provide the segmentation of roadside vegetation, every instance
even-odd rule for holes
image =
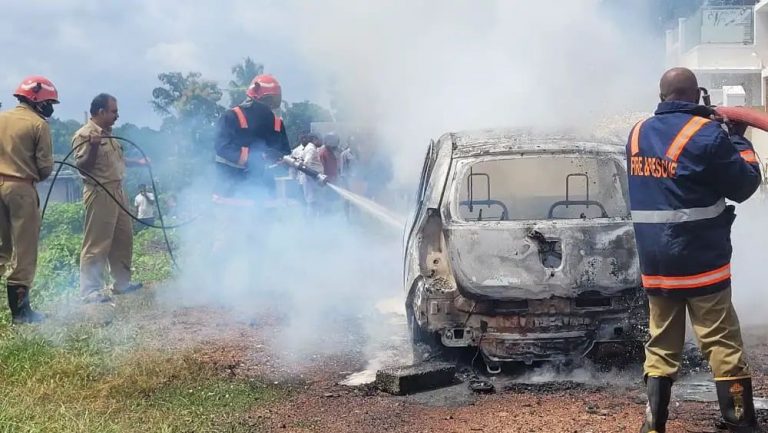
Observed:
[[[196,358],[193,350],[175,351],[151,348],[143,342],[164,337],[160,335],[142,335],[120,322],[121,317],[130,317],[132,309],[146,308],[146,298],[120,297],[115,319],[106,323],[96,324],[74,317],[63,323],[57,321],[38,326],[11,326],[3,291],[0,318],[0,433],[71,432],[251,432],[260,430],[245,415],[250,408],[279,398],[284,392],[255,380],[233,379]],[[38,274],[32,301],[34,307],[46,312],[58,306],[76,303],[80,244],[82,237],[82,204],[53,204],[47,211],[41,238]],[[155,230],[143,230],[136,235],[134,249],[137,281],[159,282],[172,276],[172,268],[162,241],[162,234]]]

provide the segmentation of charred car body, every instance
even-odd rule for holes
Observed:
[[[407,292],[406,309],[417,358],[436,348],[468,348],[480,351],[490,372],[497,371],[503,361],[524,362],[573,359],[588,356],[606,358],[613,354],[639,353],[646,334],[646,298],[640,286],[639,266],[626,196],[627,192],[624,149],[621,145],[590,142],[563,136],[542,136],[506,130],[448,134],[431,143],[424,162],[415,210],[405,231],[404,285]]]

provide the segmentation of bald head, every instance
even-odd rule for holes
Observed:
[[[700,93],[698,83],[696,77],[692,71],[686,68],[672,68],[664,73],[660,81],[660,97],[662,101],[681,101],[694,103],[698,103],[700,98]]]

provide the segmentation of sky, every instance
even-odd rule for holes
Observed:
[[[14,103],[11,93],[25,75],[42,74],[53,80],[59,89],[61,102],[56,108],[58,117],[81,119],[93,96],[101,92],[113,93],[120,101],[122,120],[140,125],[157,126],[160,122],[148,103],[159,73],[171,71],[198,71],[224,85],[231,76],[230,67],[248,56],[266,64],[267,70],[280,78],[284,84],[285,99],[291,101],[310,99],[324,102],[325,94],[305,63],[296,60],[295,45],[286,41],[291,27],[287,8],[279,1],[162,1],[140,0],[106,2],[93,0],[0,0],[0,45],[3,53],[0,57],[0,100],[7,107]]]
[[[328,106],[332,85],[358,122],[376,124],[397,165],[396,180],[411,179],[418,174],[426,143],[448,131],[504,126],[586,126],[601,116],[626,111],[651,110],[655,104],[657,80],[663,70],[663,40],[652,25],[646,1],[626,0],[626,8],[605,7],[601,0],[553,0],[545,2],[522,0],[463,1],[459,0],[323,1],[275,0],[163,0],[102,1],[96,0],[0,0],[0,100],[7,109],[15,103],[10,93],[25,75],[44,74],[58,86],[61,102],[55,115],[62,119],[84,120],[92,96],[104,91],[118,97],[122,122],[157,128],[161,121],[149,104],[158,73],[198,71],[226,87],[233,65],[250,56],[281,81],[286,101],[310,100]]]

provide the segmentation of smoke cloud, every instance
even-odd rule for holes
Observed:
[[[399,168],[396,180],[402,183],[414,182],[427,141],[449,131],[493,127],[540,127],[573,128],[589,131],[595,121],[606,115],[635,110],[650,110],[656,99],[656,82],[663,66],[663,47],[660,39],[638,24],[626,26],[612,19],[602,1],[557,1],[544,4],[522,1],[463,2],[398,1],[374,4],[333,1],[295,6],[293,14],[297,23],[293,39],[314,70],[334,81],[344,103],[360,122],[376,125]]]
[[[325,99],[334,101],[347,120],[375,127],[381,146],[395,163],[394,187],[414,190],[428,141],[448,131],[494,127],[570,128],[586,132],[603,116],[653,108],[663,55],[661,42],[643,28],[620,26],[597,1],[549,2],[544,6],[525,1],[461,2],[396,1],[383,3],[361,3],[332,0],[320,3],[282,2],[279,10],[236,3],[240,22],[264,22],[264,16],[281,19],[286,28],[275,29],[280,44],[284,44],[325,92]],[[211,234],[192,229],[183,236],[182,250],[188,254],[185,271],[168,295],[175,302],[224,304],[243,314],[275,312],[285,318],[285,330],[273,338],[290,363],[318,353],[327,354],[356,347],[370,355],[372,369],[397,360],[407,363],[409,355],[400,342],[406,339],[403,319],[395,326],[374,305],[382,299],[392,298],[403,305],[401,235],[369,221],[360,227],[340,218],[330,217],[309,221],[294,213],[289,218],[278,211],[269,211],[258,218],[245,217],[229,226],[229,236],[238,239],[221,253],[210,254]],[[379,349],[397,347],[399,356],[380,356]],[[228,230],[216,221],[210,232]],[[294,83],[283,80],[288,92]],[[191,194],[199,194],[203,189],[192,188]],[[636,43],[642,33],[644,43]]]
[[[122,120],[155,126],[160,123],[146,104],[159,72],[197,70],[225,85],[231,65],[250,55],[281,80],[287,101],[308,99],[328,105],[332,100],[350,120],[373,126],[395,167],[394,186],[414,191],[427,143],[448,131],[494,127],[569,128],[587,132],[604,116],[653,109],[664,58],[662,37],[636,21],[620,20],[599,0],[533,2],[528,0],[351,2],[344,0],[326,0],[321,2],[236,0],[226,3],[137,0],[128,11],[125,5],[82,0],[55,3],[31,0],[8,6],[0,21],[0,36],[6,54],[0,61],[0,84],[10,90],[25,74],[48,74],[60,86],[62,103],[57,112],[78,119],[93,94],[106,90],[120,98]],[[232,210],[227,221],[210,206],[209,177],[179,195],[180,206],[191,213],[204,212],[207,217],[183,230],[180,246],[183,272],[163,294],[165,301],[177,305],[222,305],[245,317],[271,313],[283,317],[287,326],[274,339],[290,360],[356,347],[375,351],[403,329],[383,320],[376,302],[393,297],[402,306],[402,233],[392,232],[372,221],[356,226],[337,216],[308,221],[300,213],[268,208],[257,215]],[[742,208],[735,227],[734,295],[745,322],[760,319],[762,291],[758,272],[765,233],[756,202]],[[36,40],[18,35],[51,35],[50,46],[41,53]],[[235,241],[213,255],[211,251],[221,233]],[[644,10],[643,2],[623,2],[623,6]],[[615,125],[628,131],[630,123]]]

